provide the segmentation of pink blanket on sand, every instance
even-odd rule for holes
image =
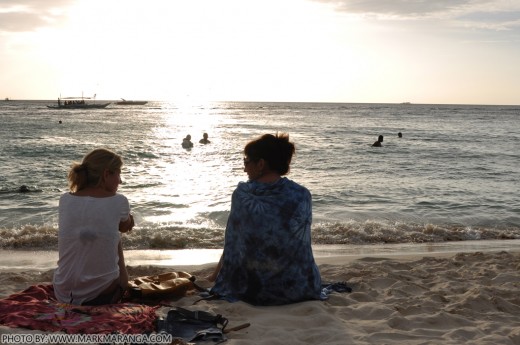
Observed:
[[[4,299],[0,299],[0,324],[12,327],[20,327],[29,329],[72,334],[109,334],[113,333],[128,334],[146,334],[155,330],[156,308],[144,305],[131,303],[125,303],[97,306],[78,306],[57,302],[52,285],[34,285],[19,293],[14,294]]]

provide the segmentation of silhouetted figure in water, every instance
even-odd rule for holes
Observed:
[[[400,138],[402,138],[402,134],[400,131],[398,134],[399,139]]]
[[[205,133],[204,132],[203,137],[200,141],[199,139],[199,143],[203,144],[207,144],[212,142],[208,140],[208,135],[209,134]]]
[[[383,145],[381,144],[383,141],[383,135],[379,135],[378,140],[375,142],[374,143],[372,146],[375,147],[380,147]]]
[[[183,140],[182,145],[183,148],[191,148],[193,147],[193,143],[191,141],[191,135],[188,134]]]

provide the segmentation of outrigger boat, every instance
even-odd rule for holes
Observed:
[[[105,103],[86,102],[85,100],[95,99],[95,94],[93,98],[87,97],[72,97],[58,98],[58,101],[57,105],[47,105],[48,108],[55,109],[97,109],[106,108],[111,102]]]
[[[118,105],[143,105],[147,103],[147,101],[138,101],[126,100],[123,98],[120,99],[123,101],[119,101],[115,103]]]

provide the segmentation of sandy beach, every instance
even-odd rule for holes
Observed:
[[[175,302],[176,306],[205,310],[220,314],[229,319],[229,327],[250,323],[248,328],[229,333],[227,344],[448,344],[520,344],[520,252],[509,241],[507,250],[488,249],[481,251],[464,250],[456,254],[449,250],[424,253],[387,253],[349,256],[345,255],[316,255],[324,282],[346,281],[353,289],[353,293],[332,293],[327,301],[312,301],[277,307],[256,307],[242,302],[230,303],[223,301],[201,301],[194,306],[193,302],[199,299],[198,295],[186,296]],[[7,270],[3,268],[0,280],[0,297],[6,297],[33,284],[51,282],[53,270]],[[200,285],[211,286],[204,278],[212,271],[215,262],[198,265],[173,267],[169,266],[130,265],[129,272],[133,277],[174,270],[185,270],[195,275]],[[0,326],[0,333],[39,333],[30,330]]]

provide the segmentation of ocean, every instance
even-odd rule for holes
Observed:
[[[128,197],[137,225],[130,234],[124,236],[124,248],[137,250],[212,249],[222,248],[231,195],[238,182],[248,178],[243,171],[243,147],[249,141],[265,133],[287,132],[297,148],[288,178],[308,187],[313,197],[313,242],[317,245],[415,244],[478,240],[497,240],[520,239],[520,151],[517,146],[520,141],[520,106],[390,104],[226,102],[198,103],[152,102],[139,106],[119,106],[114,103],[103,109],[67,110],[46,108],[57,101],[13,101],[0,102],[0,249],[57,250],[58,199],[67,189],[67,172],[72,162],[81,160],[93,148],[106,147],[122,155],[124,162],[120,192]],[[191,134],[194,147],[188,150],[181,147],[182,138]],[[209,134],[210,145],[198,144],[204,132]],[[383,147],[371,147],[380,134],[384,136]]]

